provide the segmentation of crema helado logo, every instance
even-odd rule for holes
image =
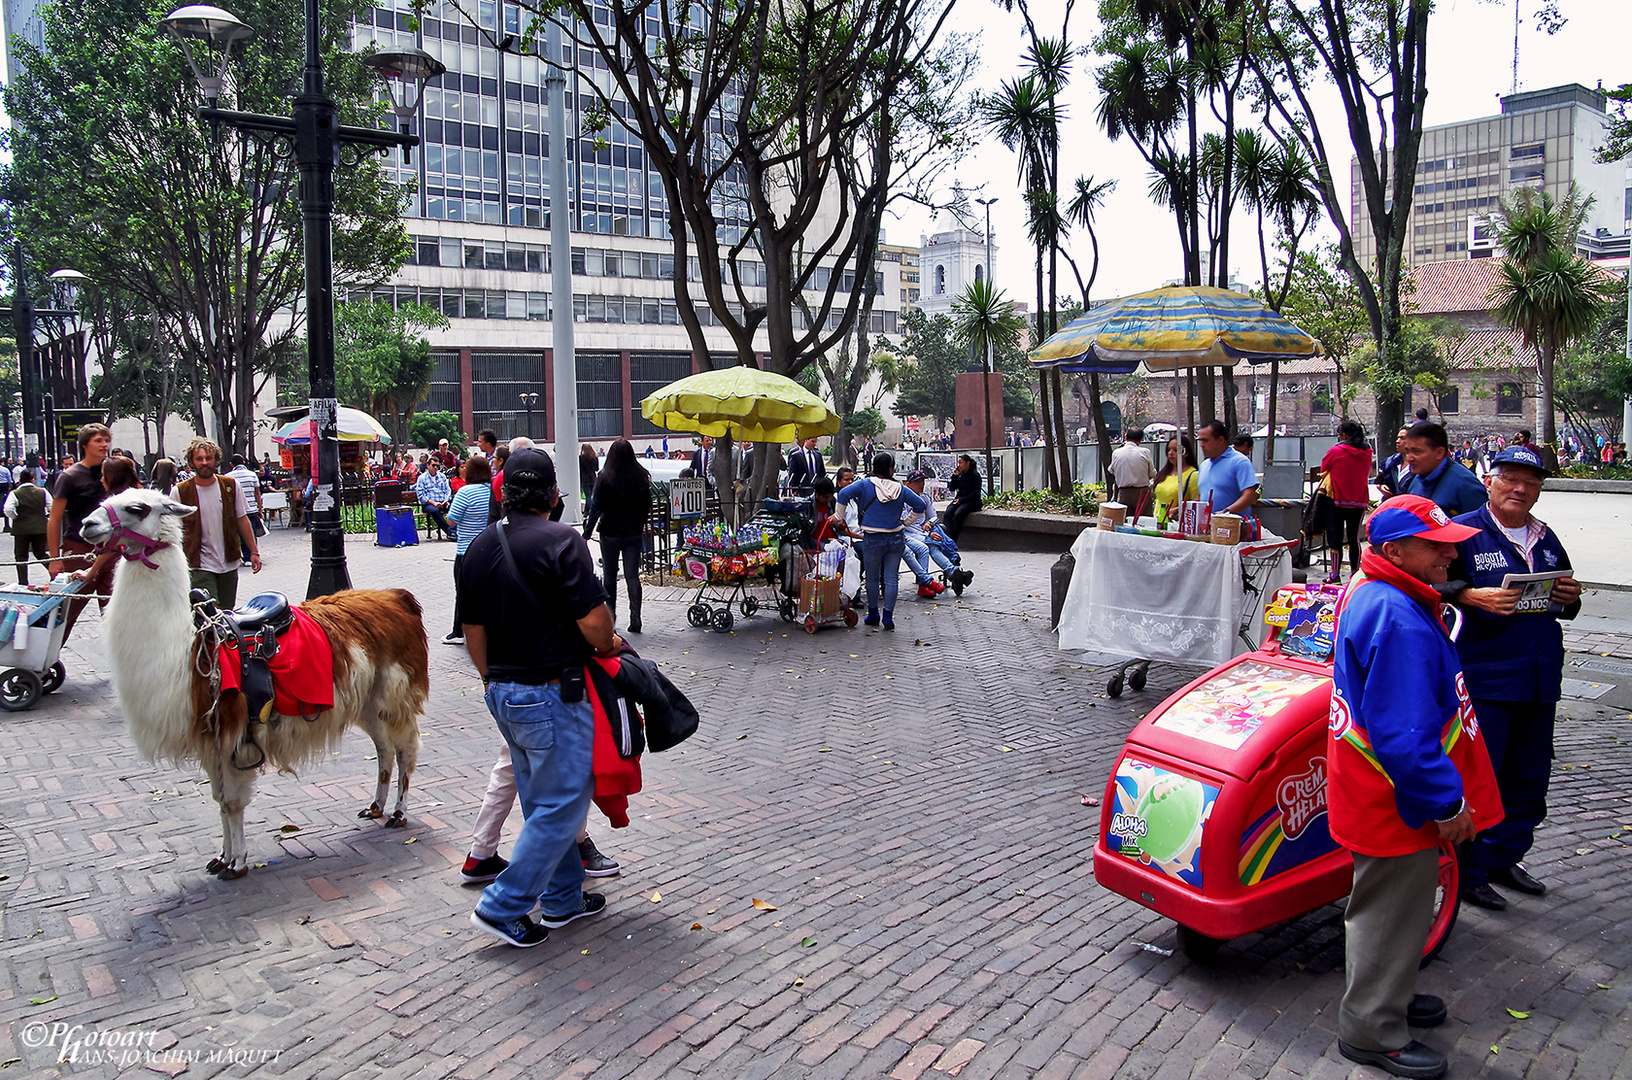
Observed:
[[[1312,822],[1327,811],[1327,758],[1317,755],[1309,760],[1310,769],[1303,773],[1285,777],[1277,788],[1276,799],[1282,820],[1282,831],[1287,840],[1297,840]]]

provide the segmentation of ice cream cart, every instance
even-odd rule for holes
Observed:
[[[31,709],[43,694],[52,693],[63,684],[66,673],[59,656],[65,633],[68,599],[83,588],[83,581],[65,576],[44,586],[0,585],[0,709],[15,712]]]
[[[1272,632],[1260,648],[1226,662],[1180,689],[1144,718],[1129,736],[1106,786],[1093,871],[1100,884],[1178,922],[1182,946],[1194,958],[1207,958],[1225,941],[1301,915],[1347,896],[1352,884],[1352,858],[1329,835],[1326,816],[1327,720],[1331,692],[1333,615],[1340,591],[1335,587],[1293,585],[1279,588],[1265,611]],[[1441,847],[1438,897],[1423,963],[1438,952],[1453,929],[1459,903],[1458,868],[1453,845]]]

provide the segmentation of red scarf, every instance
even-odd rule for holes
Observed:
[[[1408,574],[1373,548],[1363,554],[1361,562],[1361,575],[1364,579],[1383,581],[1393,585],[1425,608],[1448,635],[1449,631],[1444,625],[1441,611],[1443,599],[1432,586]],[[1352,580],[1349,588],[1351,592],[1357,583]]]

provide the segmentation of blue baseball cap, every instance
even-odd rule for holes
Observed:
[[[1491,468],[1504,464],[1514,464],[1534,469],[1544,477],[1552,475],[1551,471],[1546,467],[1541,458],[1535,451],[1524,445],[1513,445],[1505,448],[1492,457],[1489,463]]]
[[[1389,500],[1372,513],[1367,525],[1368,542],[1373,545],[1414,537],[1440,542],[1457,543],[1477,535],[1479,529],[1453,523],[1443,509],[1426,497],[1414,495],[1402,495]]]

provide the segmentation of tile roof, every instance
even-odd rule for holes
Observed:
[[[1410,275],[1416,291],[1406,300],[1407,306],[1414,308],[1416,314],[1442,314],[1458,312],[1487,312],[1493,308],[1487,296],[1499,277],[1502,260],[1495,258],[1482,258],[1430,263],[1411,268]]]

